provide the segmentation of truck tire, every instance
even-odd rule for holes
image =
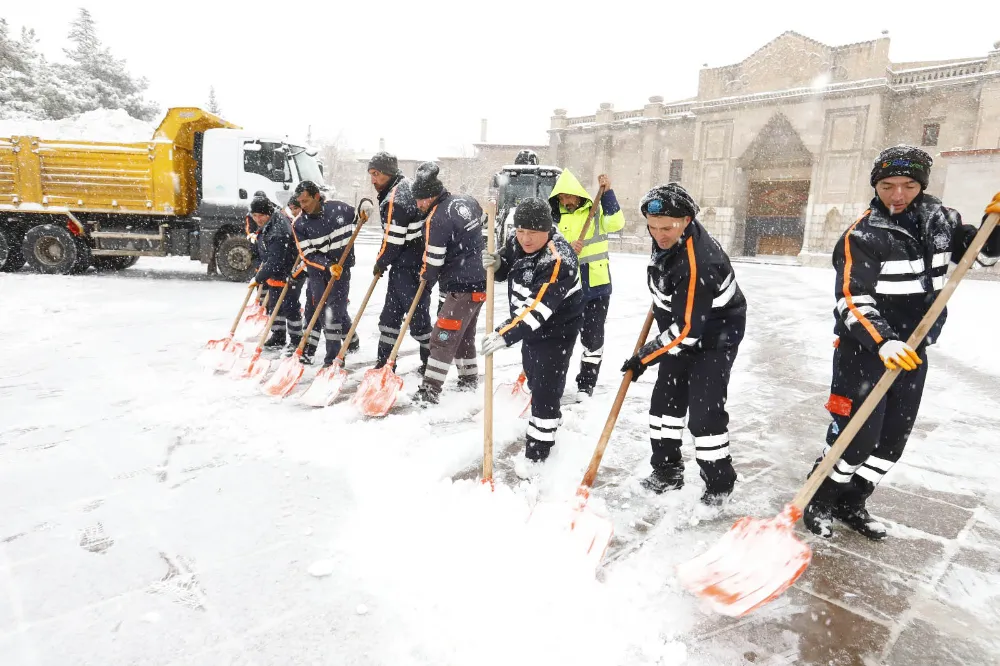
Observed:
[[[135,256],[100,256],[93,258],[93,265],[99,271],[117,271],[124,270],[132,266],[137,262],[139,257]]]
[[[22,251],[20,236],[10,229],[0,229],[0,272],[16,272],[24,265],[25,261]]]
[[[237,282],[248,282],[254,274],[252,262],[252,249],[249,241],[241,235],[229,235],[217,247],[215,255],[216,266],[220,274],[227,280]]]
[[[71,273],[77,274],[86,272],[92,264],[93,260],[90,246],[83,240],[79,238],[73,238],[77,248],[77,260],[71,270]]]
[[[51,224],[44,224],[33,227],[26,232],[22,245],[22,252],[29,266],[35,271],[48,274],[69,274],[81,259],[79,246],[70,232],[64,227]]]

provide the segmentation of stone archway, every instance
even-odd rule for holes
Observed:
[[[742,250],[746,256],[766,255],[796,255],[800,252],[804,237],[806,210],[810,191],[813,157],[787,118],[778,112],[765,124],[740,158],[739,162],[747,182],[745,199],[740,206],[745,212]]]

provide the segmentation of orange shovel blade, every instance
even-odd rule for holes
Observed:
[[[572,500],[563,502],[539,502],[534,508],[529,518],[529,527],[547,540],[557,540],[559,550],[567,552],[572,559],[590,571],[596,571],[614,534],[613,522],[607,517],[599,515],[592,509],[587,506],[585,498],[579,495]]]
[[[781,514],[771,519],[742,518],[712,547],[701,555],[677,566],[677,578],[687,590],[706,601],[715,612],[728,616],[737,617],[744,615],[778,597],[801,576],[811,561],[811,549],[794,535],[794,525],[801,516],[801,511],[787,504]]]
[[[206,346],[205,350],[199,355],[199,362],[206,367],[219,372],[226,372],[230,370],[243,351],[243,345],[234,341],[231,337],[221,340],[214,340],[209,342]]]
[[[274,373],[261,387],[261,393],[275,397],[285,397],[295,388],[305,371],[300,360],[301,354],[297,353],[282,360],[277,367]]]
[[[494,392],[494,411],[501,414],[525,416],[530,406],[531,396],[525,386],[526,377],[522,373],[516,382],[501,383]]]
[[[262,313],[249,316],[244,318],[239,325],[238,332],[243,339],[259,339],[264,330],[264,328],[269,320],[269,316],[265,313],[261,312]]]
[[[254,355],[241,357],[234,365],[229,375],[232,379],[243,379],[254,380],[259,382],[267,372],[271,363],[270,359],[261,358],[261,348],[256,348]]]
[[[369,369],[365,374],[352,403],[364,416],[385,416],[394,404],[403,385],[403,380],[394,373],[390,366],[386,365],[379,369]]]
[[[335,401],[348,377],[348,373],[341,366],[339,361],[335,361],[332,365],[322,369],[316,374],[307,390],[301,394],[300,400],[303,404],[314,407],[325,407],[330,405]]]

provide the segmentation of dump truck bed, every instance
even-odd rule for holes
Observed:
[[[137,143],[114,143],[48,140],[27,136],[0,137],[0,209],[33,212],[72,212],[180,216],[190,215],[197,206],[196,160],[194,156],[194,133],[216,127],[237,127],[199,109],[178,108],[170,110],[151,140]]]

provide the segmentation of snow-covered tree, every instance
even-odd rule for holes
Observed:
[[[207,103],[207,110],[212,113],[216,115],[221,115],[222,111],[218,102],[214,86],[210,86],[209,96]]]
[[[81,8],[76,19],[72,23],[68,38],[72,47],[63,50],[70,62],[62,67],[66,79],[71,82],[71,95],[80,106],[79,112],[100,108],[109,109],[125,109],[131,116],[150,121],[159,109],[144,99],[142,94],[149,87],[145,78],[133,78],[127,70],[125,61],[115,58],[108,48],[104,47],[97,35],[96,24],[88,10]]]
[[[124,61],[116,59],[99,40],[94,19],[86,9],[81,9],[71,28],[68,36],[71,47],[64,50],[67,63],[49,63],[42,54],[34,30],[23,28],[19,39],[11,37],[8,23],[0,18],[0,118],[59,119],[82,112],[97,109],[124,109],[133,117],[151,121],[159,109],[142,97],[148,85],[145,79],[132,77],[128,72]]]

